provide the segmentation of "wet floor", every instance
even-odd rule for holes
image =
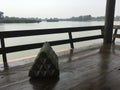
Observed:
[[[63,56],[59,56],[60,78],[59,76],[59,79],[52,79],[52,78],[44,80],[32,80],[28,77],[28,73],[30,68],[32,65],[32,63],[11,68],[7,70],[0,71],[0,90],[120,90],[120,46],[119,44],[117,45],[111,45],[113,46],[107,45],[98,45],[82,48],[76,48],[73,50],[66,51],[70,53],[61,52],[64,54],[60,54]]]

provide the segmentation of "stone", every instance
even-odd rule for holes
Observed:
[[[42,78],[40,79],[47,78],[59,78],[59,70],[58,61],[58,57],[54,51],[51,47],[49,43],[47,42],[45,42],[43,46],[35,59],[35,60],[32,67],[31,68],[29,72],[29,76],[32,78]]]

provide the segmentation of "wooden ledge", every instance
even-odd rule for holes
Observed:
[[[114,36],[113,34],[113,38],[120,38],[120,34],[115,34]]]

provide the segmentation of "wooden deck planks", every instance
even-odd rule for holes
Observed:
[[[120,49],[119,45],[111,46],[113,47],[108,48],[108,46],[103,46],[98,45],[90,47],[85,47],[84,49],[76,48],[72,52],[71,50],[70,54],[71,55],[67,54],[62,57],[62,55],[59,59],[60,67],[60,76],[59,80],[52,80],[52,79],[40,81],[38,80],[30,80],[30,78],[28,76],[28,70],[31,68],[29,67],[33,64],[28,64],[23,66],[19,66],[15,68],[12,68],[9,70],[4,71],[0,72],[0,90],[120,90],[120,58]]]

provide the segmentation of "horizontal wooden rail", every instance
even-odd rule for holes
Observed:
[[[14,52],[27,50],[32,49],[41,48],[43,44],[44,43],[36,43],[34,44],[21,45],[17,46],[6,47],[5,49],[6,53],[9,53]],[[97,39],[102,38],[104,37],[101,35],[97,35],[95,36],[85,37],[72,39],[74,43],[75,42],[84,41]],[[51,46],[59,45],[64,44],[65,44],[69,43],[69,39],[67,39],[65,40],[53,41],[49,42]],[[4,51],[1,49],[0,47],[0,51]],[[3,52],[0,52],[1,55]]]
[[[4,31],[0,32],[1,46],[0,50],[0,54],[2,54],[4,64],[5,66],[7,62],[7,58],[6,54],[8,53],[20,51],[32,49],[41,48],[43,44],[43,42],[39,43],[27,44],[25,45],[11,46],[6,47],[5,44],[5,43],[4,39],[7,38],[20,37],[31,36],[36,35],[55,34],[64,33],[68,33],[69,37],[69,39],[60,40],[56,41],[51,41],[49,42],[51,46],[59,45],[64,44],[70,43],[71,48],[74,48],[74,42],[78,42],[97,39],[103,38],[103,35],[102,34],[98,35],[84,37],[74,38],[72,36],[72,32],[79,32],[88,31],[99,30],[103,31],[103,26],[89,26],[87,27],[79,27],[69,28],[65,28],[49,29],[42,29],[32,30],[28,30],[12,31]]]
[[[63,28],[49,29],[42,29],[32,30],[28,30],[14,31],[8,31],[0,32],[0,36],[5,37],[3,38],[17,37],[30,36],[37,35],[52,34],[62,33],[73,32],[87,31],[91,31],[101,29],[104,27],[102,26],[90,26],[88,27],[82,27],[68,28]]]

